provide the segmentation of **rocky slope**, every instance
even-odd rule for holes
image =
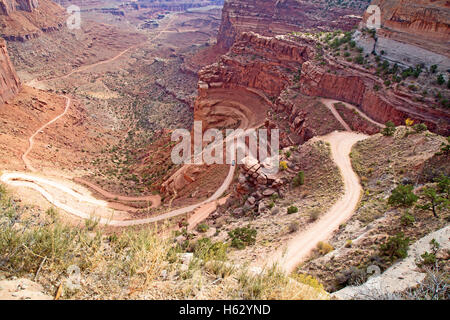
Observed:
[[[393,61],[407,65],[414,66],[423,62],[428,66],[436,64],[444,71],[450,68],[450,55],[448,50],[450,43],[450,11],[449,2],[444,0],[416,0],[412,1],[390,0],[374,0],[371,4],[379,6],[381,13],[381,27],[377,32],[376,40],[364,39],[364,42],[370,43],[366,49],[369,53],[374,50],[379,54],[383,51],[386,58]],[[364,24],[373,17],[370,13],[365,13],[363,23]]]
[[[20,83],[19,79],[12,64],[7,51],[6,44],[4,40],[0,39],[0,106],[6,101],[11,98],[19,91]]]
[[[49,0],[0,0],[0,25],[1,27],[0,36],[9,41],[24,41],[29,39],[38,37],[43,32],[48,32],[56,30],[62,27],[65,19],[65,12],[63,8],[57,4]]]
[[[348,30],[357,24],[361,18],[357,16],[362,14],[369,1],[364,0],[354,1],[351,5],[346,2],[332,3],[333,1],[318,0],[312,1],[290,0],[227,0],[224,5],[222,23],[218,38],[218,45],[224,48],[230,48],[236,38],[244,31],[252,31],[266,35],[275,35],[293,31],[309,29],[329,30],[338,28]]]

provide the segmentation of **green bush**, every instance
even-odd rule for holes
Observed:
[[[420,256],[422,259],[421,264],[426,265],[434,265],[436,262],[436,255],[432,253],[426,252]]]
[[[289,208],[288,206],[287,213],[289,214],[293,214],[298,212],[299,210],[298,208],[294,206],[290,206]]]
[[[436,65],[432,65],[430,70],[431,70],[432,73],[436,73],[438,66]]]
[[[394,236],[389,238],[388,241],[380,246],[380,251],[382,255],[386,257],[390,260],[393,261],[397,259],[403,259],[407,257],[407,252],[409,247],[410,239],[405,237],[403,233],[399,233]]]
[[[417,203],[418,198],[413,192],[414,187],[411,185],[399,185],[393,190],[391,196],[389,197],[388,204],[396,206],[394,205],[404,206],[408,207],[413,205],[416,201]]]
[[[231,246],[238,249],[243,249],[247,246],[255,244],[256,240],[257,231],[255,229],[248,227],[244,227],[242,228],[237,228],[229,232],[228,233],[228,234],[231,239]]]
[[[415,124],[413,127],[414,130],[418,133],[420,133],[428,130],[427,126],[425,125],[427,124],[420,123],[419,124]]]
[[[213,243],[209,238],[203,238],[198,240],[194,248],[194,256],[199,259],[206,261],[214,260],[225,261],[227,257],[227,251],[228,245],[221,242],[217,242]]]
[[[392,121],[389,121],[386,123],[386,127],[380,132],[385,136],[393,136],[396,130],[396,126],[395,125]]]
[[[302,171],[301,170],[293,180],[293,183],[295,187],[300,187],[298,186],[304,185],[304,172]]]
[[[401,218],[401,221],[402,225],[407,226],[411,226],[413,225],[415,221],[415,217],[412,215],[407,211]]]
[[[197,227],[197,231],[203,233],[207,232],[209,230],[209,226],[205,224],[199,224]]]

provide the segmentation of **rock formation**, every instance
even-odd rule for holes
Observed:
[[[337,4],[328,5],[327,1],[319,0],[313,1],[291,0],[226,0],[223,10],[222,24],[219,32],[218,43],[223,48],[230,48],[234,41],[242,32],[249,31],[253,31],[263,35],[271,36],[294,31],[304,31],[308,29],[324,30],[337,29],[349,30],[362,20],[360,16],[368,4],[365,0],[353,1],[359,5],[353,8]]]
[[[371,4],[380,7],[381,19],[381,27],[377,32],[376,40],[370,39],[360,39],[367,54],[373,51],[379,54],[383,53],[384,57],[390,60],[404,65],[413,66],[424,63],[428,67],[432,65],[438,65],[440,70],[445,71],[450,69],[450,55],[449,51],[450,41],[450,9],[449,2],[444,0],[416,0],[412,1],[394,0],[374,0]],[[373,13],[365,13],[362,24],[363,27],[369,19],[373,19]]]
[[[66,16],[64,9],[60,6],[50,0],[0,0],[0,36],[9,41],[25,41],[29,39],[38,37],[43,32],[48,32],[56,30],[62,27]]]
[[[22,11],[31,12],[35,9],[38,8],[39,4],[37,0],[1,0],[0,3],[0,14],[3,15],[9,15],[13,12],[18,11]]]
[[[2,39],[0,39],[0,106],[5,102],[11,98],[18,92],[20,87],[20,83],[19,79],[11,62],[8,54],[6,46],[6,42]]]
[[[241,105],[236,112],[236,103],[228,105],[229,89],[257,93],[274,102],[286,88],[296,86],[299,94],[336,99],[358,106],[363,112],[376,121],[384,123],[390,120],[400,125],[408,118],[427,124],[431,130],[447,136],[450,132],[450,115],[448,111],[429,107],[425,102],[416,101],[414,96],[396,90],[380,91],[375,90],[376,85],[382,86],[382,80],[374,76],[370,71],[352,64],[343,64],[337,60],[328,60],[326,65],[322,65],[315,57],[317,51],[313,40],[292,38],[284,36],[266,37],[251,32],[242,34],[227,54],[221,57],[219,62],[200,70],[199,95],[195,105],[195,115],[198,120],[203,120],[210,124],[230,124],[232,118],[245,111]],[[260,116],[261,109],[255,114],[256,108],[250,107],[253,112],[247,118]],[[241,104],[251,103],[241,92]],[[229,118],[223,108],[226,104]]]

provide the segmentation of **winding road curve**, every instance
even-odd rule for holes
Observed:
[[[28,148],[22,156],[22,159],[28,169],[33,172],[37,172],[37,170],[33,167],[31,163],[27,157],[28,155],[31,151],[34,145],[34,138],[42,131],[47,127],[55,122],[64,116],[68,111],[71,103],[71,99],[69,97],[65,96],[63,97],[66,99],[66,103],[65,108],[63,112],[41,127],[29,138],[29,146]]]
[[[349,155],[354,144],[369,137],[363,134],[348,132],[334,132],[326,136],[318,138],[316,138],[330,143],[332,156],[341,173],[344,184],[344,194],[330,209],[324,216],[307,229],[300,232],[284,246],[275,252],[266,262],[270,265],[276,263],[284,270],[289,273],[295,270],[296,266],[305,259],[316,246],[318,242],[327,240],[340,225],[348,220],[353,214],[359,202],[362,190],[359,179],[355,172],[353,171]]]
[[[273,262],[279,261],[285,270],[292,271],[295,267],[315,246],[317,242],[330,236],[332,232],[351,216],[360,198],[361,188],[358,178],[352,169],[349,157],[350,150],[355,143],[368,137],[367,136],[351,132],[336,132],[319,139],[330,142],[334,160],[344,176],[345,194],[330,210],[326,215],[305,232],[300,233],[288,243],[286,250],[276,252],[269,260]],[[7,172],[0,176],[0,181],[13,186],[30,188],[40,193],[51,204],[81,219],[91,219],[92,215],[72,207],[60,201],[47,191],[44,186],[55,188],[69,195],[79,201],[104,208],[108,208],[108,202],[96,199],[89,195],[83,195],[61,183],[32,174],[16,172]],[[99,218],[99,224],[120,227],[126,227],[153,223],[182,215],[197,210],[198,219],[192,219],[197,223],[208,216],[207,212],[214,210],[218,200],[232,183],[235,170],[235,166],[230,166],[228,174],[221,186],[210,198],[200,203],[168,212],[158,216],[149,218],[132,220],[115,220],[103,217]],[[33,146],[33,139],[40,132],[66,114],[71,102],[70,98],[66,97],[66,107],[64,112],[37,130],[29,139],[29,146],[22,158],[30,171],[36,172],[27,157]],[[93,185],[89,186],[108,198],[114,197],[118,200],[130,201],[153,200],[152,196],[144,197],[126,197],[108,193],[100,188]],[[334,109],[333,103],[340,101],[328,100],[327,107]],[[338,121],[344,121],[339,116]],[[232,139],[237,137],[226,137]]]
[[[276,251],[267,259],[263,262],[266,266],[276,264],[285,271],[289,273],[294,271],[297,266],[306,258],[316,246],[318,242],[327,240],[331,237],[334,231],[338,229],[340,225],[350,219],[354,212],[360,200],[362,189],[359,178],[353,170],[349,156],[352,148],[357,142],[367,139],[368,135],[353,132],[334,107],[334,103],[342,103],[348,108],[355,110],[367,120],[382,128],[385,126],[372,120],[354,106],[335,100],[322,98],[321,102],[325,104],[336,118],[348,132],[340,132],[336,131],[325,136],[313,138],[316,140],[321,140],[330,143],[332,157],[335,163],[340,170],[344,185],[344,195],[317,221],[305,230],[299,232],[284,246]]]

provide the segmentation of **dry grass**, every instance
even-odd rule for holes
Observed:
[[[172,238],[162,238],[154,228],[131,229],[107,235],[103,233],[95,223],[89,222],[83,228],[76,228],[60,223],[57,210],[48,210],[44,218],[31,214],[23,207],[18,206],[9,196],[4,187],[0,185],[0,274],[8,278],[14,276],[26,277],[41,283],[48,294],[53,294],[61,284],[63,289],[61,299],[236,299],[321,299],[325,296],[322,291],[307,284],[300,283],[275,270],[270,270],[262,275],[254,276],[245,276],[245,269],[226,262],[228,244],[206,241],[194,248],[193,259],[188,263],[182,261],[181,257],[186,251],[175,245]],[[74,282],[70,275],[71,270],[80,270],[80,277],[75,287],[68,285]]]

